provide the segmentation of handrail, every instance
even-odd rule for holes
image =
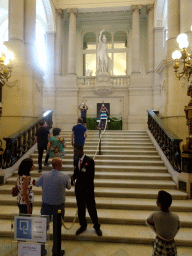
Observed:
[[[6,142],[6,147],[4,153],[3,152],[2,162],[0,162],[0,167],[2,166],[3,170],[4,169],[8,168],[14,165],[36,142],[35,137],[35,135],[39,127],[39,123],[43,120],[47,123],[49,129],[53,128],[52,127],[52,117],[53,111],[50,110],[46,112],[41,116],[37,117],[33,122],[8,137],[4,138],[3,138]]]
[[[148,128],[161,148],[163,152],[171,164],[175,171],[180,172],[181,172],[181,159],[180,144],[183,140],[181,139],[176,135],[164,124],[163,120],[156,115],[160,112],[151,110],[147,110],[148,114]]]

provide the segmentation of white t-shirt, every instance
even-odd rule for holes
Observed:
[[[158,235],[166,240],[170,240],[174,238],[177,232],[180,227],[180,221],[178,215],[170,212],[156,211],[158,212],[154,212],[148,217],[149,221],[154,223],[154,228],[157,234],[160,234]]]

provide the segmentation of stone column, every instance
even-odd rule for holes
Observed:
[[[46,41],[47,59],[47,64],[46,75],[46,87],[49,88],[53,88],[54,86],[54,69],[55,51],[55,32],[47,32],[46,35]]]
[[[16,0],[9,0],[9,41],[5,43],[7,47],[14,55],[12,75],[7,84],[3,88],[3,102],[2,124],[2,133],[4,137],[11,135],[30,123],[36,115],[41,114],[42,108],[42,96],[40,102],[34,101],[38,97],[35,97],[36,83],[36,75],[35,68],[32,68],[34,53],[32,49],[35,42],[36,20],[36,1],[26,0],[14,1]]]
[[[180,18],[179,20],[180,14],[180,0],[168,0],[167,2],[167,6],[168,12],[167,10],[168,26],[168,31],[167,50],[167,58],[172,58],[172,52],[178,49],[178,45],[175,39],[177,38],[177,37],[180,33]]]
[[[25,9],[24,24],[25,24],[24,29],[24,36],[25,46],[25,50],[26,56],[25,54],[25,59],[30,65],[35,66],[37,61],[36,58],[36,44],[35,46],[36,38],[36,1],[26,0],[25,0],[24,9]]]
[[[57,75],[61,75],[61,20],[63,13],[62,9],[57,9],[56,12],[56,35],[55,52],[55,74]]]
[[[192,14],[191,16],[192,10],[192,2],[188,0],[180,0],[180,33],[185,33],[191,31],[192,21]]]
[[[24,4],[24,0],[17,1],[13,0],[9,0],[9,30],[8,28],[9,36],[9,40],[13,40],[14,39],[22,41],[24,40]]]
[[[179,81],[176,77],[174,72],[173,65],[174,62],[172,58],[172,53],[176,50],[178,50],[178,44],[176,39],[180,32],[180,0],[168,0],[167,2],[168,34],[167,46],[166,67],[164,76],[165,78],[165,89],[164,93],[165,95],[164,108],[164,112],[165,122],[170,129],[174,132],[180,130],[178,126],[179,124],[179,116],[184,115],[183,107],[181,103],[182,94],[180,84],[179,86]]]
[[[68,75],[73,74],[73,75],[76,74],[76,21],[77,9],[67,9],[69,16],[69,31],[68,48]]]
[[[140,64],[139,66],[140,60],[140,32],[139,21],[139,17],[141,6],[142,5],[133,5],[132,8],[132,73],[140,73]]]
[[[154,71],[154,5],[150,4],[151,5],[147,5],[148,19],[148,73],[149,73]]]

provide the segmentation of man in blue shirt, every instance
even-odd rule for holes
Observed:
[[[88,108],[88,107],[85,103],[81,103],[83,104],[80,104],[78,108],[81,112],[81,117],[83,120],[83,124],[86,128],[86,115]]]
[[[72,146],[76,146],[79,145],[79,144],[84,146],[85,140],[87,136],[87,130],[85,126],[84,127],[82,118],[78,118],[77,123],[77,125],[73,126],[72,131],[72,135],[71,140]]]
[[[83,122],[82,118],[78,118],[77,121],[77,125],[73,126],[72,131],[72,135],[71,139],[73,141],[71,141],[73,148],[74,146],[74,151],[77,145],[81,145],[84,146],[85,140],[87,136],[87,131],[86,127],[82,124]],[[74,152],[74,166],[76,166],[76,164],[78,160],[78,159],[75,154]]]
[[[53,167],[52,171],[43,174],[37,181],[33,181],[33,185],[36,185],[37,187],[41,186],[42,188],[42,202],[41,215],[49,215],[51,219],[51,215],[55,216],[60,208],[61,212],[61,215],[64,220],[65,206],[65,192],[66,188],[69,189],[71,188],[71,182],[67,174],[63,173],[60,172],[60,171],[62,167],[62,161],[63,160],[58,157],[56,157],[52,159],[52,167]],[[53,229],[53,233],[55,233],[54,231]],[[54,252],[54,247],[53,250]]]

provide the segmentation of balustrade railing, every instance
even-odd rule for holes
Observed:
[[[15,133],[10,136],[6,138],[2,138],[6,141],[6,147],[1,159],[0,164],[0,169],[2,165],[3,170],[4,169],[8,168],[15,164],[36,142],[35,137],[36,132],[40,126],[39,124],[43,119],[47,124],[49,129],[53,128],[52,127],[52,117],[53,111],[48,111],[43,114],[44,115],[39,117],[29,125]]]
[[[180,172],[181,172],[181,157],[180,144],[183,140],[181,139],[175,135],[172,131],[165,126],[163,120],[161,119],[157,116],[158,112],[159,111],[148,110],[148,128],[149,130],[152,134],[162,150],[165,155],[171,164],[175,171]]]
[[[96,82],[96,77],[94,76],[81,76],[83,77],[78,77],[78,85],[83,86],[95,86]]]
[[[129,84],[129,76],[112,76],[111,79],[114,86],[128,86]]]
[[[83,77],[78,77],[78,85],[81,86],[95,86],[96,84],[96,76],[81,76]],[[111,81],[114,86],[128,86],[129,84],[129,76],[111,76]]]

